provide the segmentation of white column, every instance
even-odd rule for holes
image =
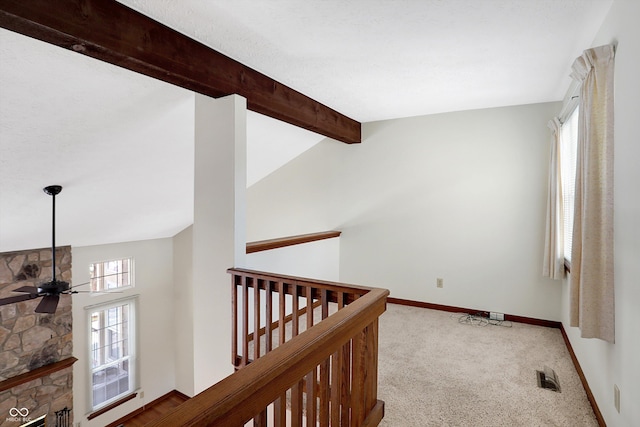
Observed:
[[[193,227],[192,225],[173,237],[173,275],[174,291],[173,298],[175,347],[175,386],[177,390],[191,397],[195,395],[194,386],[194,327],[192,315],[193,310]]]
[[[193,320],[193,357],[194,393],[197,394],[233,372],[231,361],[231,279],[226,270],[231,267],[243,267],[245,263],[245,244],[246,140],[246,99],[234,95],[216,100],[202,95],[195,95],[195,165],[193,247],[193,313],[176,313],[176,316],[191,316]]]

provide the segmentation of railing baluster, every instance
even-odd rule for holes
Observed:
[[[321,292],[321,316],[322,320],[326,319],[328,317],[329,313],[329,308],[328,293],[326,289],[322,289]]]
[[[341,361],[340,365],[341,369],[340,397],[341,409],[341,426],[351,426],[351,419],[350,415],[351,411],[351,345],[352,341],[348,341],[342,348]]]
[[[377,357],[378,351],[378,319],[376,318],[367,328],[366,332],[367,336],[366,347],[366,359],[365,366],[367,370],[366,380],[367,382],[365,408],[367,412],[374,407],[377,401],[377,383],[378,361]]]
[[[303,414],[302,407],[303,398],[302,394],[304,381],[300,380],[301,381],[296,382],[291,389],[291,427],[302,427],[302,418]]]
[[[238,287],[237,283],[239,276],[232,274],[232,289],[231,293],[232,301],[232,347],[231,351],[232,355],[232,363],[235,368],[239,367],[238,366],[238,359],[237,361],[238,353],[238,303],[237,299]]]
[[[246,276],[242,276],[241,283],[242,281],[242,296],[243,294],[242,308],[243,312],[242,313],[242,353],[241,366],[246,366],[248,362],[249,349],[248,340],[248,334],[249,336],[248,328],[249,324],[248,315],[249,310],[248,283],[247,283],[250,279]]]
[[[316,391],[317,381],[317,370],[315,367],[310,373],[306,375],[306,397],[305,406],[306,414],[307,426],[314,425],[316,424],[317,405],[317,395]]]
[[[286,337],[286,322],[285,324],[286,310],[285,285],[283,281],[278,282],[279,294],[279,345],[284,344]]]
[[[330,370],[330,357],[321,363],[320,368],[319,398],[318,419],[320,427],[328,427],[329,425],[330,405],[329,407],[330,400],[329,396],[330,384],[329,380]]]
[[[331,356],[331,377],[330,394],[331,426],[339,426],[341,421],[341,405],[342,367],[342,350],[339,350]]]
[[[267,411],[265,408],[263,411],[259,413],[255,418],[254,416],[253,425],[255,427],[267,427]]]
[[[287,399],[286,397],[286,393],[284,393],[274,401],[274,427],[286,427],[286,403]]]
[[[306,288],[306,330],[310,329],[314,323],[314,311],[313,302],[312,289],[309,285]]]
[[[257,360],[260,356],[260,324],[261,316],[260,293],[260,279],[253,279],[254,294],[254,330],[253,334],[254,350],[254,360]]]
[[[292,286],[292,316],[293,314],[292,323],[292,337],[298,336],[299,330],[299,289],[297,284],[293,283]]]
[[[341,309],[345,307],[346,294],[342,292],[338,292],[338,309]]]
[[[266,313],[265,316],[266,321],[265,324],[265,354],[272,350],[272,333],[273,311],[273,283],[270,279],[265,282]]]
[[[366,336],[364,331],[360,331],[352,340],[352,375],[351,396],[352,426],[359,427],[364,420],[365,412],[365,387],[366,365],[365,361],[366,341]]]

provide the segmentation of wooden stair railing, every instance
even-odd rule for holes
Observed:
[[[256,336],[250,360],[248,344],[242,343],[243,354],[237,354],[238,325],[234,327],[235,348],[232,357],[238,371],[184,403],[165,416],[147,425],[151,427],[168,426],[244,426],[253,419],[253,426],[346,426],[360,427],[377,426],[384,416],[384,402],[377,400],[378,317],[386,310],[387,289],[370,288],[235,269],[230,269],[233,279],[233,303],[235,320],[241,318],[246,326],[249,321],[249,306],[253,307],[253,331],[243,325],[241,337]],[[319,306],[322,320],[316,323],[313,316],[307,316],[308,328],[301,333],[299,329],[301,319],[298,313],[311,313],[315,306]],[[271,316],[275,304],[278,313],[276,322],[266,322]],[[287,317],[291,326],[290,340],[284,332]],[[278,341],[269,346],[270,339],[276,340],[272,333],[276,327],[278,331]],[[336,312],[329,315],[329,305],[335,305]],[[266,308],[264,312],[259,308],[264,297]],[[266,338],[264,347],[259,344],[261,336]],[[274,303],[271,293],[276,293],[278,304]],[[249,304],[249,294],[254,294],[253,304]],[[261,327],[260,317],[264,313],[263,322],[265,326]],[[292,296],[287,304],[286,294]],[[301,301],[307,304],[300,308]]]
[[[368,292],[371,288],[340,283],[241,269],[228,269],[232,276],[232,362],[237,369],[258,358],[329,316],[330,312],[339,310]]]

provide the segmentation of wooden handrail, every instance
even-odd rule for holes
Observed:
[[[281,345],[250,364],[184,403],[165,416],[148,424],[147,427],[173,426],[241,426],[261,412],[290,388],[304,379],[306,375],[340,352],[353,339],[354,369],[368,369],[360,358],[371,357],[371,351],[375,351],[377,361],[377,319],[386,310],[386,301],[389,291],[382,289],[372,289],[352,303]],[[355,411],[363,416],[351,423],[356,426],[377,425],[384,412],[383,403],[375,398],[376,381],[359,383],[372,376],[374,372],[366,371],[359,377],[354,374],[354,388],[351,399],[365,402],[369,406]],[[370,330],[375,330],[374,334],[365,334]],[[333,390],[338,390],[334,384]]]
[[[247,254],[256,252],[269,250],[289,246],[338,237],[341,235],[341,231],[324,231],[326,232],[321,232],[299,235],[252,242],[248,242],[246,245],[246,252]]]
[[[265,281],[289,283],[295,284],[304,288],[311,287],[329,290],[337,292],[351,293],[359,295],[364,295],[374,288],[352,284],[307,278],[295,276],[290,276],[267,272],[257,271],[240,268],[230,268],[226,272],[233,274],[250,277]]]

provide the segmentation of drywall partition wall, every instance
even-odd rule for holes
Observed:
[[[325,140],[250,188],[248,192],[248,235],[251,240],[294,234],[316,229],[338,229],[342,231],[340,239],[340,281],[389,288],[393,297],[488,310],[559,321],[561,284],[541,277],[549,145],[548,120],[559,112],[559,102],[450,113],[363,124],[363,144],[346,146]],[[444,288],[436,288],[436,278],[444,278]]]
[[[89,264],[96,262],[134,257],[135,286],[121,293],[100,295],[81,293],[73,294],[74,343],[74,356],[79,359],[74,365],[74,419],[81,422],[83,427],[100,427],[108,424],[175,388],[175,360],[173,342],[175,342],[173,283],[173,244],[171,238],[124,243],[72,248],[73,261],[73,285],[89,282]],[[86,307],[115,300],[138,294],[137,322],[138,340],[138,377],[140,390],[137,397],[91,420],[87,420],[86,414],[90,412],[89,357],[89,322]]]
[[[247,254],[247,268],[254,270],[270,272],[279,274],[311,278],[332,281],[339,281],[339,256],[340,238],[333,238],[317,241]]]
[[[173,296],[174,302],[173,306],[174,324],[176,332],[174,345],[175,351],[175,359],[176,389],[190,397],[194,396],[194,355],[193,336],[194,332],[192,316],[193,308],[193,226],[190,226],[173,237]]]
[[[192,254],[193,260],[193,286],[192,305],[194,374],[194,394],[199,393],[233,372],[230,356],[231,352],[231,280],[226,271],[229,267],[245,267],[246,246],[245,229],[246,155],[246,99],[235,95],[217,99],[196,94],[195,121],[195,180],[193,238]]]
[[[628,427],[640,425],[640,350],[638,309],[640,303],[640,194],[638,187],[640,180],[640,169],[638,165],[640,154],[638,114],[640,98],[640,83],[637,76],[640,65],[640,28],[636,22],[640,12],[640,3],[636,0],[615,0],[592,46],[597,46],[613,42],[617,43],[615,63],[614,199],[615,307],[615,345],[596,339],[581,339],[578,328],[569,327],[568,286],[566,280],[563,285],[563,324],[601,412],[609,427]],[[620,389],[620,413],[614,408],[614,384]]]

